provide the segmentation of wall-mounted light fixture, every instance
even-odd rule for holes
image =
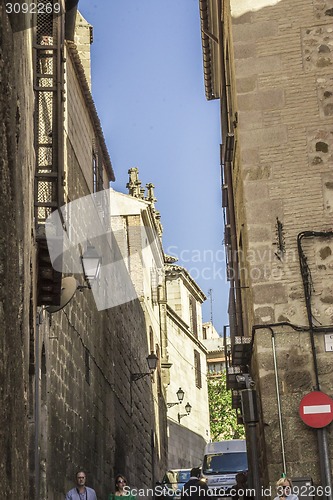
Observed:
[[[72,298],[77,290],[81,291],[86,288],[91,289],[92,284],[98,277],[101,266],[101,258],[94,247],[88,244],[87,250],[80,256],[81,260],[84,278],[86,285],[80,285],[74,277],[66,277],[62,279],[61,286],[61,293],[59,305],[53,306],[48,306],[44,309],[51,314],[57,312],[66,306]]]
[[[243,373],[245,374],[237,374],[235,378],[238,385],[238,389],[253,389],[255,385],[254,381],[252,379],[248,373]]]
[[[184,416],[189,416],[189,415],[191,412],[192,407],[188,402],[185,406],[186,413],[182,414],[178,413],[178,422],[180,423],[181,418],[186,417]]]
[[[88,244],[86,251],[81,256],[81,260],[84,277],[85,281],[88,285],[78,285],[78,289],[81,290],[85,288],[91,289],[91,286],[98,277],[100,271],[101,265],[101,258],[94,246]]]
[[[149,372],[141,373],[132,373],[131,376],[131,381],[136,381],[148,375],[152,375],[155,370],[157,366],[157,364],[158,358],[154,352],[150,352],[152,353],[148,355],[146,359],[147,359],[148,367],[150,371]]]
[[[176,393],[178,400],[178,402],[171,403],[167,403],[167,407],[169,408],[176,405],[181,404],[184,398],[184,392],[180,387]]]

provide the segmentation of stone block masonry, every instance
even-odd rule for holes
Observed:
[[[8,17],[3,3],[0,7],[0,64],[1,68],[0,91],[0,156],[1,160],[0,173],[1,192],[0,201],[0,386],[0,480],[2,496],[9,500],[16,498],[29,498],[29,442],[33,441],[34,416],[33,409],[33,389],[29,384],[29,370],[33,369],[34,355],[33,345],[35,318],[31,313],[30,302],[32,294],[30,288],[30,271],[33,259],[32,230],[32,205],[31,192],[33,185],[34,166],[33,133],[31,126],[34,102],[32,86],[31,48],[29,34],[27,30],[14,33]]]
[[[230,64],[235,90],[233,97],[233,112],[237,111],[239,120],[235,129],[236,151],[233,169],[236,222],[238,239],[242,236],[245,266],[243,288],[244,301],[251,309],[246,314],[258,324],[286,321],[307,326],[307,314],[297,246],[297,235],[303,231],[332,231],[333,181],[332,159],[333,143],[332,72],[333,58],[332,1],[282,0],[273,4],[263,6],[261,2],[244,2],[247,11],[231,20],[233,54],[234,58]],[[313,431],[305,427],[298,415],[298,404],[304,394],[312,390],[315,383],[314,368],[308,333],[277,327],[276,339],[280,394],[285,432],[287,471],[290,476],[311,476],[316,484],[320,484],[320,473],[317,461],[318,452]],[[277,417],[275,377],[270,344],[270,331],[256,334],[255,352],[250,368],[255,377],[262,410],[261,434],[263,477],[272,483],[281,475],[281,447]],[[333,325],[333,313],[331,300],[333,272],[332,264],[333,240],[314,238],[303,243],[311,278],[311,304],[314,324]],[[321,388],[330,395],[332,391],[332,355],[323,351],[323,334],[316,334],[315,342]],[[237,0],[231,0],[231,8],[235,10],[240,6]],[[247,330],[251,331],[253,325],[249,324]]]

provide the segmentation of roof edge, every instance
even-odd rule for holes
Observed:
[[[211,100],[218,99],[213,95],[212,78],[212,68],[211,53],[210,42],[209,37],[205,34],[205,30],[209,32],[208,11],[208,4],[207,0],[199,0],[200,19],[201,25],[201,37],[202,41],[203,61],[204,80],[205,86],[205,94],[207,100]]]
[[[99,141],[105,165],[111,181],[115,181],[115,177],[111,161],[105,140],[101,124],[93,98],[87,81],[82,63],[75,43],[71,41],[67,40],[66,43],[74,68],[76,74],[91,117],[96,135]]]

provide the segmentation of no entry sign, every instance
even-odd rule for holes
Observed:
[[[320,391],[313,391],[303,397],[300,403],[299,410],[300,416],[304,423],[311,427],[316,428],[320,428],[324,427],[328,425],[332,422],[333,418],[333,399],[324,393]]]

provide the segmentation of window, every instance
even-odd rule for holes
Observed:
[[[194,358],[195,378],[195,382],[197,387],[200,388],[202,387],[201,370],[200,354],[198,351],[194,350]]]
[[[196,338],[198,338],[197,317],[197,313],[196,302],[195,298],[191,295],[189,297],[190,318],[190,327],[193,334]]]
[[[149,326],[149,343],[150,353],[154,351],[154,337],[153,330],[151,326]]]
[[[223,474],[230,473],[230,471],[239,472],[245,471],[248,469],[247,456],[246,452],[228,453],[222,453],[210,455],[205,455],[203,465],[203,473],[206,475]]]
[[[92,163],[93,185],[93,193],[95,193],[102,190],[103,188],[103,166],[97,149],[94,145],[93,147],[92,156]]]
[[[217,362],[209,362],[208,365],[208,372],[211,374],[221,374],[224,370],[225,372],[225,362],[221,361]]]

